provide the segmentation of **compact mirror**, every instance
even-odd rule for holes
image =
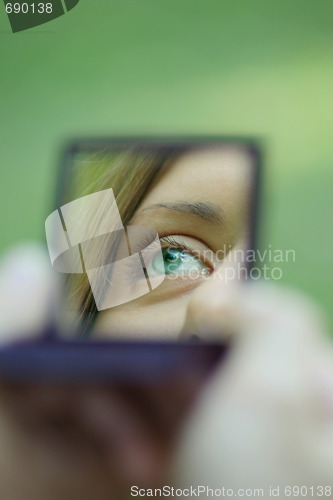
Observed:
[[[179,340],[185,319],[188,304],[197,288],[214,279],[219,279],[222,287],[236,280],[250,278],[252,259],[248,258],[249,252],[254,250],[259,160],[258,148],[253,141],[224,139],[180,140],[116,139],[117,140],[81,141],[72,144],[66,152],[60,176],[56,207],[46,220],[46,235],[51,262],[55,273],[61,281],[62,301],[58,320],[62,337],[73,340],[175,340]]]

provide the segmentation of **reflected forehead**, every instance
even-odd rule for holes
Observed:
[[[240,147],[234,146],[219,146],[202,149],[192,150],[185,153],[172,164],[158,175],[146,196],[142,208],[150,204],[183,200],[187,201],[208,200],[213,203],[221,205],[221,201],[233,197],[235,193],[248,188],[251,171],[251,160],[247,151]]]

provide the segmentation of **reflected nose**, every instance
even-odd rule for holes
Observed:
[[[224,280],[223,268],[216,270],[206,281],[195,290],[188,304],[184,324],[179,336],[179,340],[185,340],[195,342],[226,342],[232,335],[235,330],[234,319],[234,309],[237,302],[235,299],[235,294],[240,286],[239,280]]]

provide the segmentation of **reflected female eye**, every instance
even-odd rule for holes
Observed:
[[[148,255],[145,256],[145,275],[152,277],[160,275],[172,278],[185,278],[194,279],[199,278],[205,275],[211,275],[215,270],[213,252],[202,243],[192,237],[175,235],[169,236],[159,237],[160,245],[156,243],[156,240],[148,245],[142,244],[143,247],[149,247],[151,255],[148,260]],[[128,274],[133,282],[143,279],[142,269],[137,262],[130,259],[124,259],[124,263],[128,269]],[[207,259],[207,253],[210,255]],[[156,246],[156,251],[153,250]]]
[[[148,267],[152,270],[153,274],[177,275],[195,277],[195,276],[211,274],[212,268],[201,259],[195,255],[188,249],[183,248],[177,243],[178,246],[171,246],[162,248],[162,260],[159,255],[155,256],[151,261]]]

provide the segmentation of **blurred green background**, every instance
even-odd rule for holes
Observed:
[[[71,12],[47,24],[25,32],[12,34],[3,4],[0,5],[1,103],[0,109],[1,129],[1,253],[16,243],[37,238],[44,241],[44,221],[51,208],[59,146],[70,137],[121,134],[239,134],[265,138],[266,195],[261,210],[263,217],[262,244],[281,249],[296,249],[296,262],[283,264],[283,280],[310,293],[326,308],[333,326],[332,296],[333,130],[333,0],[232,0],[82,0]]]

